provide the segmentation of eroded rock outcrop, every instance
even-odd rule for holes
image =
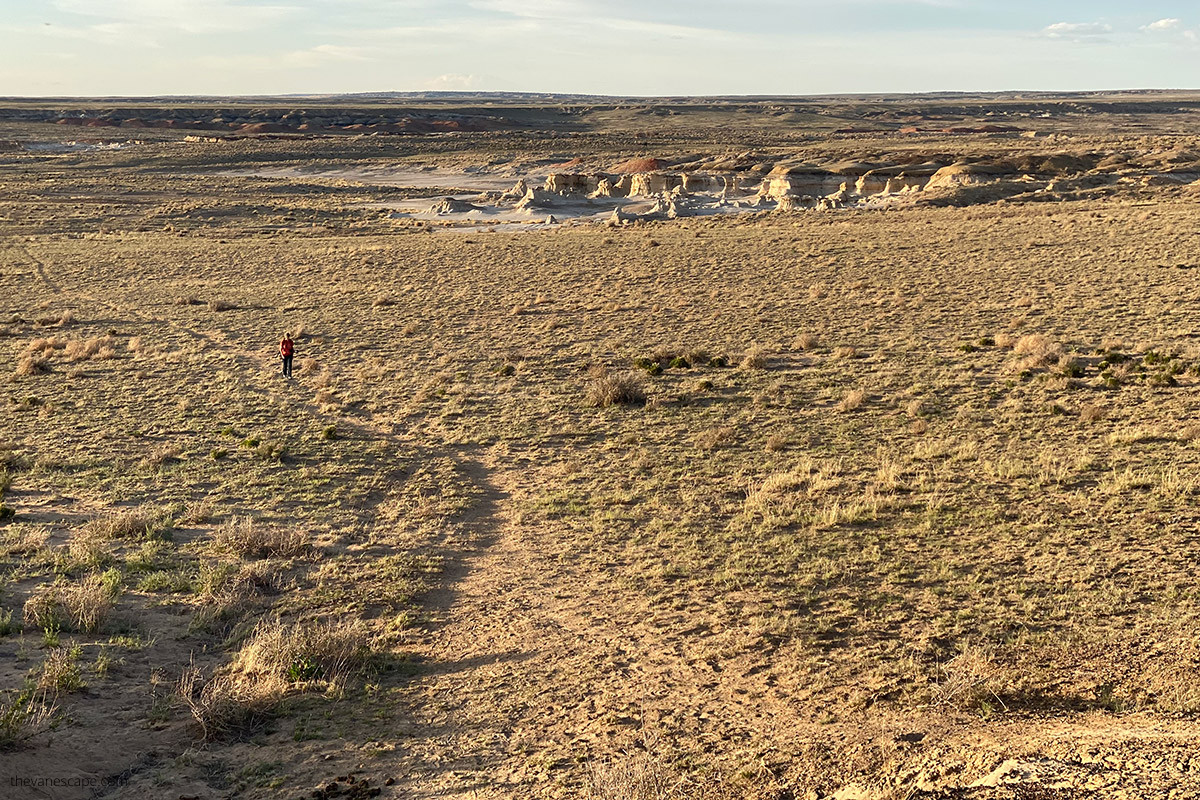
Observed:
[[[683,188],[684,176],[675,174],[660,172],[647,172],[632,175],[628,196],[634,197],[641,196],[649,197],[670,192],[677,188]]]
[[[501,201],[514,202],[518,202],[528,194],[530,188],[525,180],[522,178],[510,189],[501,195]]]
[[[544,209],[554,207],[561,201],[561,197],[557,194],[546,190],[534,187],[529,189],[523,198],[517,203],[516,208],[520,210]]]
[[[547,177],[543,188],[547,191],[559,194],[591,194],[597,191],[602,181],[611,181],[610,176],[603,174],[565,173],[554,173]]]
[[[446,197],[431,207],[428,211],[433,214],[440,215],[460,214],[480,210],[480,207],[469,202],[451,197]]]
[[[845,176],[815,167],[805,165],[777,167],[763,180],[758,196],[763,199],[777,201],[784,197],[800,197],[806,195],[821,197],[846,189],[846,180]]]

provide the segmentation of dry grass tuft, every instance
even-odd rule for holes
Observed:
[[[47,653],[37,678],[37,688],[44,692],[52,692],[57,695],[81,690],[84,686],[78,661],[79,651],[56,646]]]
[[[71,325],[75,322],[74,314],[70,311],[65,311],[57,316],[48,316],[40,317],[35,320],[35,325],[42,327],[63,327]]]
[[[99,630],[116,604],[117,590],[99,574],[91,573],[77,584],[54,583],[42,585],[33,590],[23,606],[25,624],[41,629],[56,628],[89,633]]]
[[[647,753],[638,753],[607,764],[591,766],[588,776],[586,799],[591,800],[674,800],[682,797],[682,779],[674,774],[658,759]]]
[[[29,354],[20,359],[14,372],[15,376],[26,377],[50,372],[51,368],[48,359],[39,355]]]
[[[637,373],[629,372],[614,374],[604,371],[592,378],[587,387],[586,396],[588,405],[601,408],[619,405],[644,405],[647,397],[643,381]]]
[[[299,528],[282,528],[263,525],[249,517],[233,518],[219,527],[213,535],[213,543],[220,550],[242,558],[299,557],[312,553],[313,549],[310,536]]]
[[[69,361],[76,362],[86,360],[99,360],[110,359],[116,356],[115,339],[111,336],[107,336],[95,337],[85,340],[70,340],[65,347],[64,354]]]
[[[277,620],[261,621],[227,669],[217,672],[207,681],[202,681],[201,674],[194,666],[185,671],[176,688],[199,728],[203,739],[212,740],[241,736],[254,731],[275,712],[280,702],[290,694],[315,685],[339,690],[351,674],[362,669],[370,656],[366,628],[360,623],[299,623],[288,625]]]
[[[285,624],[276,619],[260,622],[248,641],[239,652],[232,665],[235,670],[251,675],[277,675],[293,683],[319,681],[329,684],[340,684],[352,673],[364,667],[370,654],[365,627],[361,623],[331,622]]]
[[[765,352],[761,347],[755,346],[748,349],[743,356],[740,365],[742,369],[753,370],[764,370],[767,366],[767,357]]]
[[[87,536],[93,536],[101,540],[151,538],[168,527],[167,521],[161,513],[149,511],[141,508],[132,508],[110,513],[94,518],[84,525],[82,533]]]
[[[175,445],[164,444],[157,447],[150,453],[142,459],[140,463],[144,468],[151,469],[161,469],[169,464],[177,462],[181,460],[181,450]]]
[[[940,665],[938,679],[931,689],[932,699],[935,704],[943,704],[962,709],[976,709],[986,706],[1005,706],[999,696],[1005,691],[1003,674],[988,652],[978,648],[972,648],[962,652],[944,664]]]
[[[66,347],[67,341],[60,337],[51,337],[49,338],[38,338],[31,341],[24,351],[28,354],[47,353],[56,350],[60,350]]]
[[[185,671],[176,686],[176,691],[198,726],[201,738],[206,741],[234,738],[254,733],[272,715],[288,690],[287,682],[281,678],[254,677],[221,672],[204,681],[199,670],[193,666]]]
[[[857,410],[863,403],[865,399],[865,393],[861,390],[851,390],[845,394],[836,407],[839,412],[847,412]]]
[[[737,429],[732,426],[718,426],[704,431],[697,435],[696,439],[696,443],[699,448],[706,450],[715,449],[732,443],[736,437]]]
[[[47,694],[27,689],[19,692],[11,692],[0,698],[0,752],[16,749],[35,737],[50,730],[53,726],[57,708],[51,703],[47,702]]]
[[[819,339],[815,334],[809,333],[805,333],[798,336],[795,341],[795,345],[799,350],[808,351],[814,349],[819,345]]]

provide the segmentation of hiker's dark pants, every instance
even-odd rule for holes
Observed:
[[[282,356],[283,367],[282,368],[284,376],[291,377],[292,375],[292,369],[293,355]]]

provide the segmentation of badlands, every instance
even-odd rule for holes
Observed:
[[[1200,797],[1200,424],[1200,194],[1200,94],[1119,93],[668,99],[477,95],[0,101],[0,798],[512,798],[833,800]],[[278,342],[288,332],[297,344],[295,380],[279,375]]]

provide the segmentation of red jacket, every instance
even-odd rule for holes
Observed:
[[[294,344],[292,340],[288,338],[286,338],[280,342],[280,351],[283,356],[292,356],[294,352]]]

